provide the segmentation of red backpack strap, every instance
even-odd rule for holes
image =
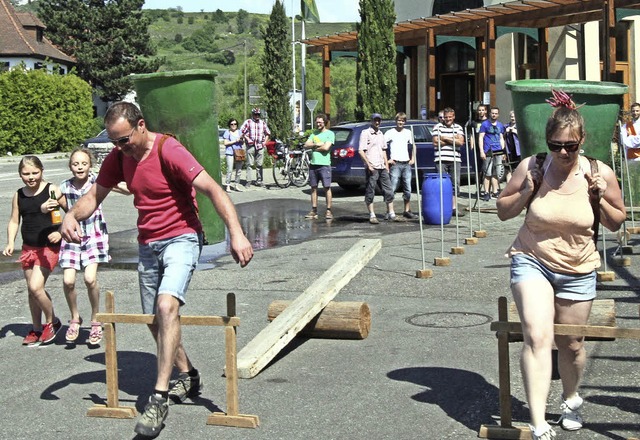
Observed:
[[[161,168],[162,172],[170,187],[179,192],[180,187],[173,178],[172,174],[168,168],[163,158],[162,151],[163,146],[166,140],[172,137],[175,138],[174,134],[168,133],[164,133],[158,142],[158,146],[157,150]],[[197,205],[191,199],[190,203],[192,208],[199,218],[199,211]]]

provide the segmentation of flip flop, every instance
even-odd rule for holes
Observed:
[[[93,321],[91,323],[91,330],[89,336],[88,345],[99,345],[102,340],[103,336],[103,331],[101,322]]]
[[[69,322],[69,326],[66,332],[66,343],[74,343],[78,337],[81,325],[83,321],[81,317],[78,319],[71,319]]]

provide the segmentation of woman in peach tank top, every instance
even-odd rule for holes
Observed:
[[[591,310],[592,300],[596,297],[595,270],[601,265],[593,230],[594,215],[591,200],[599,207],[600,223],[611,231],[617,231],[627,216],[615,174],[610,167],[598,160],[598,171],[592,174],[589,160],[579,155],[585,136],[583,119],[570,97],[562,92],[552,91],[554,96],[547,101],[556,108],[546,124],[546,140],[550,151],[541,167],[536,166],[536,156],[528,157],[521,162],[497,202],[498,215],[501,220],[512,219],[528,208],[524,223],[508,253],[511,258],[511,289],[522,323],[524,341],[521,356],[521,370],[530,411],[532,439],[555,439],[555,432],[544,418],[552,371],[551,351],[554,340],[553,323],[586,324]],[[554,336],[558,351],[558,366],[563,388],[559,425],[566,430],[581,429],[583,421],[578,411],[583,402],[578,390],[586,359],[583,337],[569,336]]]

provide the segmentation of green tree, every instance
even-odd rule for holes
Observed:
[[[225,14],[221,9],[217,9],[212,15],[212,21],[213,21],[217,23],[226,23],[228,20]]]
[[[240,9],[237,14],[236,18],[237,28],[237,32],[240,34],[246,32],[248,24],[249,16],[248,12],[242,9]]]
[[[332,109],[331,118],[331,124],[347,121],[353,121],[355,118],[356,94],[354,86],[356,73],[356,63],[354,58],[348,57],[342,57],[332,62],[331,69],[331,102],[330,108]],[[308,57],[306,64],[306,87],[307,99],[316,100],[321,104],[323,99],[322,86],[322,58],[317,54]],[[304,106],[305,116],[305,120],[308,125],[311,116],[306,106]],[[319,103],[314,113],[316,114],[324,107]],[[299,77],[296,84],[300,84]]]
[[[39,18],[47,25],[47,37],[64,52],[76,58],[78,75],[92,86],[97,94],[106,101],[122,99],[131,88],[131,81],[128,76],[133,73],[146,73],[156,71],[162,63],[162,59],[148,58],[155,54],[148,31],[149,19],[144,16],[141,9],[145,0],[39,0]]]
[[[331,103],[332,115],[333,121],[338,122],[350,121],[356,119],[355,115],[356,105],[356,91],[353,86],[356,75],[356,60],[353,58],[340,58],[333,63],[331,70]]]
[[[220,103],[219,108],[224,109],[220,111],[220,126],[226,126],[227,120],[231,117],[235,117],[241,120],[250,115],[244,113],[244,86],[245,82],[244,73],[244,69],[240,69],[234,80],[229,82],[218,88],[219,92],[217,98]],[[248,57],[247,64],[247,76],[246,80],[247,88],[249,84],[260,84],[262,81],[262,74],[260,60],[260,56]],[[248,113],[250,110],[250,104],[248,103]]]
[[[289,102],[289,90],[292,82],[291,61],[291,46],[287,32],[287,18],[283,4],[280,0],[276,0],[273,6],[265,36],[265,46],[264,53],[261,59],[261,65],[264,77],[263,92],[265,106],[269,116],[269,126],[274,136],[283,139],[289,136],[292,130],[292,112]]]
[[[194,52],[205,52],[210,53],[218,51],[217,45],[215,43],[216,38],[215,25],[208,21],[203,28],[197,30],[190,36],[183,39],[182,46],[189,51]]]
[[[391,117],[395,112],[395,103],[397,91],[396,50],[393,28],[396,17],[394,7],[393,0],[360,0],[359,6],[361,21],[357,26],[358,38],[358,55],[356,69],[356,117],[360,120],[367,120],[372,113],[377,112],[386,117]]]

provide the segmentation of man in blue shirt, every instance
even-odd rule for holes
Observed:
[[[483,167],[484,179],[483,186],[485,192],[483,196],[483,201],[489,201],[491,197],[497,198],[499,194],[499,187],[498,176],[502,174],[503,170],[503,157],[505,153],[505,141],[504,137],[505,129],[504,125],[498,121],[499,111],[497,107],[490,108],[490,118],[486,120],[481,124],[479,132],[479,150],[480,156],[483,160]]]

